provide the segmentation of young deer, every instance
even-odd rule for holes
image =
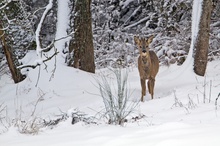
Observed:
[[[140,78],[142,90],[142,92],[141,100],[143,103],[144,99],[143,98],[146,94],[146,79],[148,79],[148,90],[151,95],[152,100],[153,98],[154,92],[155,78],[158,72],[159,68],[159,61],[157,56],[154,51],[149,50],[149,45],[152,41],[153,40],[153,36],[151,36],[147,39],[143,38],[140,38],[136,36],[134,36],[134,40],[136,44],[138,47],[140,55],[138,59],[138,67]]]

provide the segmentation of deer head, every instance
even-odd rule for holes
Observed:
[[[151,36],[147,39],[143,38],[140,38],[136,36],[134,36],[134,40],[137,46],[138,46],[138,51],[139,49],[140,56],[143,62],[143,64],[147,64],[149,59],[150,59],[149,50],[149,46],[152,41],[154,37],[155,36]]]

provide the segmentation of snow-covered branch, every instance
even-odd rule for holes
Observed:
[[[142,19],[135,23],[125,27],[124,30],[130,29],[132,27],[139,25],[139,24],[144,22],[151,19],[150,18],[149,16],[147,17],[146,17]]]
[[[8,4],[9,3],[5,3],[4,5],[0,7],[0,9],[4,9]]]
[[[41,65],[41,64],[46,62],[50,60],[58,54],[60,52],[55,51],[54,54],[44,60],[42,60],[36,61],[36,64],[34,65],[28,65],[17,67],[20,69],[28,68],[32,68],[35,69],[36,67]]]
[[[47,15],[52,8],[53,4],[53,0],[49,0],[49,2],[47,6],[46,5],[45,10],[38,25],[36,32],[36,44],[37,46],[36,51],[38,56],[41,57],[41,52],[46,49],[41,47],[40,37],[40,33],[42,26],[43,23]]]
[[[0,3],[3,4],[0,8],[0,10],[6,8],[8,4],[12,2],[16,2],[20,0],[6,0]]]

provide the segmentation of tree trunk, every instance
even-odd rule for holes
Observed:
[[[7,63],[9,67],[12,77],[12,79],[13,79],[15,83],[17,83],[25,79],[25,76],[23,76],[18,68],[16,67],[15,62],[16,60],[17,62],[16,58],[17,60],[16,56],[13,55],[15,54],[11,51],[10,46],[7,45],[5,36],[4,32],[5,33],[2,28],[4,27],[2,25],[0,21],[0,39],[3,50],[5,55],[6,55]]]
[[[82,70],[93,73],[95,72],[94,53],[93,41],[92,26],[91,9],[90,11],[91,0],[76,0],[75,6],[75,10],[74,27],[75,32],[74,45],[73,43],[74,49],[74,62],[73,66]]]
[[[209,41],[210,23],[212,7],[212,0],[203,0],[202,11],[201,17],[200,19],[199,30],[197,39],[195,43],[195,48],[194,65],[194,71],[197,75],[204,76],[205,74],[207,64],[208,60],[208,55]]]

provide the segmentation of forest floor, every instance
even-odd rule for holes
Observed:
[[[45,71],[42,65],[40,73],[37,69],[29,71],[27,78],[22,82],[15,85],[7,74],[0,78],[0,117],[1,121],[0,128],[0,142],[2,146],[37,146],[41,145],[54,146],[70,146],[74,145],[79,146],[99,146],[120,145],[133,146],[131,145],[146,146],[183,146],[187,145],[198,146],[206,146],[210,145],[215,146],[220,146],[220,101],[216,100],[220,91],[220,61],[208,62],[208,67],[205,77],[198,77],[191,71],[172,64],[170,67],[161,66],[156,80],[155,91],[155,98],[151,101],[150,94],[146,95],[144,103],[140,102],[141,90],[140,82],[137,67],[131,67],[127,69],[128,75],[128,89],[130,93],[129,103],[138,103],[132,114],[127,117],[128,121],[123,126],[113,125],[109,125],[107,120],[103,118],[104,112],[104,104],[98,88],[96,80],[103,75],[114,82],[116,80],[112,72],[107,69],[97,70],[95,74],[87,73],[64,65],[58,62],[56,66],[56,71],[52,72],[54,67],[52,62]],[[95,122],[87,123],[82,120],[72,125],[72,118],[68,118],[60,121],[57,125],[44,127],[39,129],[35,128],[37,134],[21,134],[20,132],[30,129],[34,124],[37,128],[37,119],[42,119],[49,121],[60,118],[65,114],[69,114],[73,111],[79,111],[87,115],[87,117],[95,117]],[[25,59],[26,63],[33,61],[35,59],[34,54],[30,53]],[[115,83],[111,85],[115,87]]]

